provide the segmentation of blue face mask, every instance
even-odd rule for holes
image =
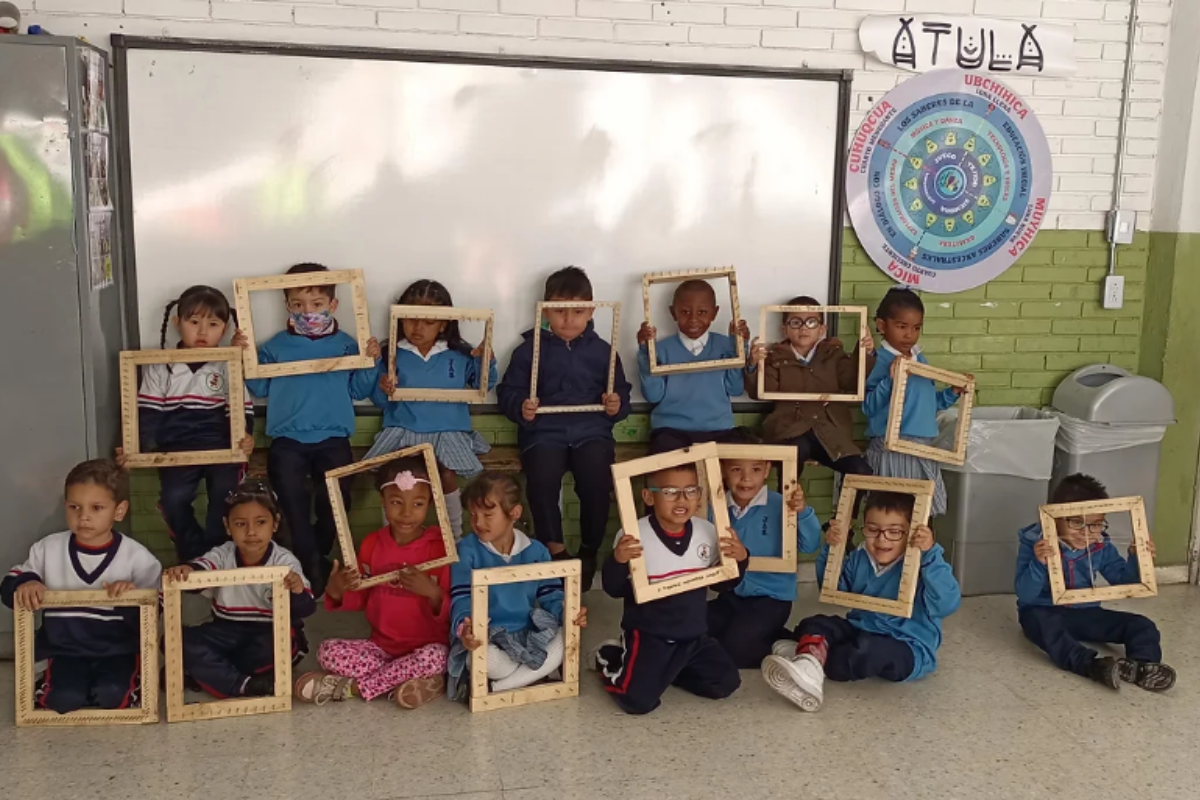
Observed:
[[[329,310],[318,312],[299,312],[290,314],[291,324],[296,333],[306,336],[320,336],[330,333],[336,323]]]

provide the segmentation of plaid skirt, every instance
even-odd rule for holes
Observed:
[[[423,444],[432,444],[438,464],[464,478],[470,478],[482,472],[483,467],[477,456],[490,452],[491,446],[477,431],[452,431],[432,433],[420,433],[397,427],[383,428],[377,435],[371,448],[363,458],[369,458],[388,454],[405,448]]]
[[[947,497],[939,462],[907,454],[898,453],[885,449],[883,437],[869,439],[865,456],[875,475],[883,477],[924,480],[933,480],[935,485],[931,506],[931,516],[942,516],[947,510]],[[904,439],[921,444],[934,445],[934,438],[904,437]]]

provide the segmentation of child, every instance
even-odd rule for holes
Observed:
[[[489,452],[490,446],[480,434],[472,430],[467,403],[391,401],[390,396],[398,385],[387,376],[386,353],[379,369],[380,377],[371,397],[372,402],[384,411],[383,427],[365,459],[424,443],[433,444],[441,470],[440,474],[449,521],[456,541],[462,534],[462,504],[455,474],[470,479],[484,469],[476,456]],[[480,385],[482,345],[474,348],[461,338],[458,321],[406,319],[400,321],[396,343],[396,380],[402,388],[441,389],[478,389]],[[408,287],[395,302],[401,305],[453,306],[451,296],[443,284],[429,280],[419,280]],[[497,378],[495,357],[490,360],[488,384],[494,386]]]
[[[468,696],[467,655],[481,647],[487,647],[487,672],[492,691],[498,692],[525,687],[548,676],[562,665],[564,657],[563,623],[586,627],[586,609],[582,607],[575,621],[563,621],[563,581],[556,579],[489,586],[488,638],[486,642],[474,638],[471,617],[472,570],[547,562],[552,559],[547,549],[513,527],[522,514],[519,486],[511,476],[485,471],[466,488],[463,499],[470,512],[473,534],[464,537],[458,547],[459,561],[451,566],[451,646],[448,695],[457,700]]]
[[[134,589],[158,589],[161,578],[161,564],[145,547],[113,530],[113,524],[124,519],[129,510],[127,473],[111,460],[92,460],[76,465],[65,480],[65,512],[68,531],[52,534],[33,544],[26,562],[13,568],[0,584],[0,600],[11,609],[39,610],[46,591],[106,590],[109,597],[118,597]],[[50,659],[36,697],[36,706],[65,714],[88,706],[106,709],[131,708],[140,704],[140,625],[137,607],[102,607],[46,609],[35,641],[36,657]]]
[[[864,530],[865,545],[846,555],[837,589],[870,597],[897,598],[906,546],[918,547],[922,557],[911,619],[878,612],[853,610],[845,617],[818,615],[802,620],[791,638],[777,643],[762,665],[763,676],[771,687],[805,711],[818,711],[823,703],[823,683],[826,676],[835,681],[852,681],[875,677],[895,682],[915,680],[933,672],[942,636],[942,619],[957,610],[961,601],[960,589],[929,527],[920,525],[906,545],[914,504],[913,496],[884,492],[871,492],[865,501]],[[816,563],[817,584],[822,584],[830,547],[845,539],[845,522],[835,519],[829,522],[826,541]]]
[[[138,396],[138,429],[141,451],[175,452],[230,449],[229,379],[226,362],[144,364]],[[167,467],[159,468],[160,492],[159,507],[173,539],[180,562],[186,562],[225,541],[221,500],[238,486],[245,466],[237,463]],[[165,349],[169,322],[180,336],[179,348],[214,348],[221,344],[231,319],[236,322],[236,315],[223,294],[210,286],[194,285],[165,307],[160,346]],[[237,411],[246,415],[246,434],[236,445],[248,456],[254,451],[252,400],[246,395],[244,408]],[[192,506],[201,480],[205,482],[208,499],[207,525],[200,526]],[[116,450],[116,461],[123,466],[126,459],[122,447]]]
[[[324,478],[325,472],[353,462],[349,438],[356,428],[353,401],[370,398],[378,379],[375,367],[352,371],[330,371],[246,381],[247,388],[256,396],[268,399],[267,434],[272,438],[268,459],[268,475],[273,485],[297,555],[319,598],[322,593],[330,570],[326,558],[336,538],[336,528]],[[267,364],[358,355],[358,345],[354,338],[338,329],[338,322],[332,315],[338,306],[334,285],[315,285],[284,290],[289,317],[287,327],[258,349],[258,361]],[[329,271],[324,265],[305,263],[291,267],[286,274],[318,273]],[[371,338],[365,354],[378,362],[381,354],[377,340]],[[341,480],[342,499],[349,512],[351,479]],[[246,337],[239,330],[233,343],[247,348]],[[315,499],[316,522],[312,520]]]
[[[739,368],[655,376],[650,371],[648,342],[657,337],[657,329],[643,322],[638,334],[639,351],[638,362],[641,387],[646,400],[654,405],[651,415],[650,453],[662,453],[704,442],[727,442],[736,437],[730,399],[743,393],[743,378]],[[670,312],[678,327],[678,335],[656,341],[656,356],[659,364],[666,365],[734,358],[736,353],[734,334],[750,339],[749,328],[744,320],[731,321],[729,337],[709,330],[719,311],[714,290],[706,281],[696,279],[680,282],[674,294]]]
[[[606,393],[612,345],[595,333],[592,308],[545,310],[549,328],[527,331],[511,359],[496,395],[503,414],[518,425],[518,439],[535,534],[555,559],[571,558],[564,545],[560,499],[564,474],[571,471],[580,503],[581,559],[583,592],[591,589],[599,550],[606,532],[613,488],[611,467],[615,460],[614,424],[629,416],[631,389],[618,356],[612,394]],[[552,274],[545,283],[545,301],[592,301],[592,286],[583,269],[568,266]],[[604,405],[604,412],[536,414],[542,402],[550,405]],[[537,400],[530,400],[533,335],[541,337]]]
[[[236,585],[214,588],[212,621],[183,629],[183,667],[186,675],[205,691],[218,698],[274,695],[274,666],[273,605],[270,585]],[[315,612],[315,600],[295,555],[271,540],[280,525],[280,513],[274,493],[259,479],[247,479],[226,500],[224,522],[231,540],[188,563],[167,569],[166,577],[185,584],[193,571],[279,566],[291,568],[284,582],[292,596],[290,605],[293,664],[298,662],[308,651],[301,620]]]
[[[722,593],[708,603],[708,633],[719,642],[739,669],[757,668],[771,651],[773,643],[787,633],[785,626],[797,596],[795,573],[771,573],[748,570],[734,591]],[[732,524],[739,538],[751,556],[778,558],[782,554],[781,532],[785,513],[796,514],[798,523],[798,547],[801,552],[814,552],[820,543],[821,527],[813,509],[806,506],[802,488],[798,484],[786,499],[779,493],[768,490],[766,484],[771,465],[766,461],[742,460],[722,460],[721,467]]]
[[[756,340],[751,349],[751,362],[746,369],[745,386],[752,398],[757,392],[757,369],[765,369],[764,387],[767,392],[803,393],[856,393],[858,384],[858,358],[846,353],[839,339],[827,338],[828,329],[823,315],[815,312],[788,314],[783,323],[784,340],[770,347]],[[842,474],[872,475],[872,470],[854,440],[850,403],[816,401],[794,402],[777,402],[763,424],[763,438],[767,443],[794,445],[798,450],[798,469],[801,474],[806,461],[813,460]],[[874,362],[875,349],[872,337],[868,333],[859,341],[859,347],[866,351],[868,375]],[[813,297],[799,296],[786,303],[793,306],[820,306]]]
[[[1027,639],[1043,650],[1058,667],[1119,690],[1121,680],[1154,692],[1170,690],[1177,677],[1174,669],[1161,662],[1160,632],[1152,621],[1142,615],[1102,608],[1098,602],[1060,606],[1052,605],[1046,564],[1051,557],[1060,558],[1067,589],[1085,589],[1094,586],[1097,572],[1112,586],[1141,582],[1135,543],[1131,543],[1128,558],[1122,557],[1107,535],[1107,524],[1103,513],[1055,520],[1060,552],[1055,553],[1042,535],[1040,523],[1021,529],[1015,581],[1020,625]],[[1051,500],[1054,504],[1098,501],[1109,498],[1105,487],[1092,476],[1076,474],[1065,477],[1054,490]],[[1125,647],[1125,658],[1103,657],[1080,641],[1120,644]],[[1153,541],[1148,544],[1151,557],[1156,553]]]
[[[883,336],[882,349],[866,382],[866,392],[862,409],[867,418],[866,435],[869,441],[866,457],[875,474],[887,477],[933,480],[936,484],[930,513],[936,517],[946,511],[946,495],[939,462],[911,455],[892,452],[884,447],[894,380],[899,359],[915,359],[921,363],[928,363],[922,355],[918,342],[923,324],[924,306],[917,294],[909,289],[893,287],[887,293],[876,310],[876,328]],[[948,388],[939,392],[931,379],[913,375],[908,377],[900,432],[903,439],[930,445],[938,434],[937,413],[954,405],[963,391],[960,387]]]
[[[336,560],[325,595],[325,608],[330,611],[365,611],[371,630],[370,639],[325,639],[318,649],[318,660],[325,672],[310,672],[298,678],[294,697],[303,702],[339,701],[355,695],[367,700],[390,694],[401,708],[414,709],[443,693],[448,650],[449,565],[422,572],[413,567],[446,556],[441,529],[424,525],[434,495],[423,458],[402,458],[385,464],[375,477],[389,525],[369,535],[360,546],[358,561],[360,572],[367,577],[402,570],[392,582],[360,590],[353,588],[359,577],[354,571],[338,567]]]
[[[656,709],[665,690],[672,684],[702,697],[720,699],[731,696],[741,684],[737,666],[720,643],[708,634],[707,590],[722,592],[734,589],[743,577],[748,553],[731,527],[728,536],[718,537],[715,527],[706,520],[695,516],[702,494],[695,464],[665,469],[647,476],[642,501],[653,510],[638,522],[640,540],[621,532],[614,552],[605,563],[602,575],[604,589],[610,596],[624,599],[621,642],[607,642],[596,651],[595,662],[606,688],[621,709],[630,714],[646,714]],[[707,569],[720,561],[718,545],[722,554],[737,560],[741,574],[738,579],[708,587],[701,587],[638,605],[628,571],[630,559],[642,557],[651,582]]]

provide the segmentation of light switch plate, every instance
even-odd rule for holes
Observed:
[[[1137,211],[1123,209],[1117,209],[1109,212],[1107,233],[1109,241],[1116,244],[1132,244],[1136,231]]]

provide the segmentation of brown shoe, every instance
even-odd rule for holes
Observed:
[[[323,705],[331,701],[338,702],[351,698],[353,690],[353,680],[320,671],[314,671],[302,675],[296,682],[293,692],[293,698],[301,702]]]
[[[394,702],[402,708],[411,710],[426,704],[440,696],[445,692],[445,676],[440,674],[432,677],[414,679],[401,684],[394,693]]]

